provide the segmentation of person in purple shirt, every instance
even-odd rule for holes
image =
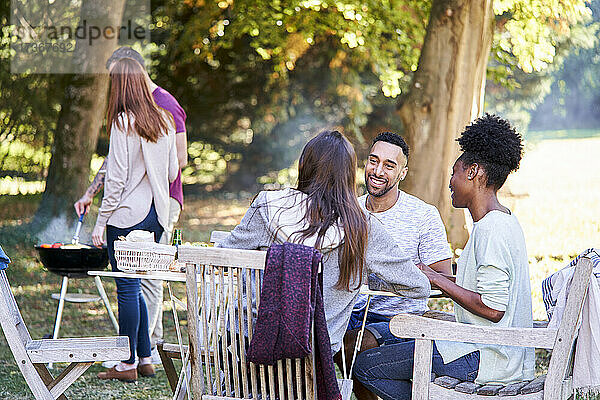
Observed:
[[[176,145],[180,171],[175,181],[170,184],[170,205],[168,225],[164,227],[164,232],[159,242],[165,244],[170,244],[174,226],[177,222],[183,205],[183,194],[181,176],[181,170],[187,163],[187,142],[185,125],[186,113],[176,100],[169,92],[155,84],[146,73],[146,78],[156,104],[172,114],[176,129]],[[162,339],[163,332],[162,321],[163,282],[158,280],[151,280],[141,279],[142,292],[148,309],[149,327],[153,352],[153,359],[156,358],[156,363],[160,362],[155,351],[155,347],[158,341]],[[93,181],[83,195],[74,205],[78,215],[87,213],[94,197],[104,187],[106,161],[105,160]],[[126,58],[136,61],[145,69],[145,63],[141,54],[129,47],[119,47],[107,60],[106,67],[110,71],[115,62],[121,59]]]

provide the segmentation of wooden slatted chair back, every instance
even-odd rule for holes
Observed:
[[[202,357],[203,369],[196,374],[192,367],[192,387],[202,387],[209,398],[247,399],[251,398],[256,399],[260,396],[264,399],[304,399],[311,400],[315,398],[314,361],[312,354],[302,359],[290,359],[280,360],[274,365],[261,365],[252,363],[246,360],[246,349],[251,339],[258,308],[260,304],[262,281],[267,252],[261,251],[203,247],[181,246],[179,250],[179,260],[185,262],[188,281],[188,312],[193,312],[194,305],[190,303],[190,291],[196,284],[189,282],[197,279],[199,295],[199,324],[197,330],[190,326],[190,356]],[[194,348],[195,338],[198,347]],[[201,351],[202,347],[210,351]]]
[[[576,265],[561,321],[558,329],[539,328],[500,328],[469,325],[403,314],[394,316],[390,324],[390,329],[393,334],[399,337],[415,339],[415,356],[412,400],[446,399],[464,400],[488,399],[492,396],[509,396],[513,399],[564,400],[573,397],[572,380],[572,360],[577,332],[578,323],[588,289],[593,266],[592,261],[587,257],[582,257]],[[499,385],[479,385],[468,382],[461,382],[451,377],[440,377],[430,383],[431,369],[432,346],[434,340],[448,340],[452,341],[551,349],[552,351],[547,375],[538,377],[533,382],[523,382],[505,386]]]

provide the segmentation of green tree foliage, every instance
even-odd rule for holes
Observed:
[[[565,15],[560,21],[569,21],[567,25],[545,22],[542,27],[557,27],[557,30],[551,30],[540,37],[542,43],[539,52],[546,55],[540,56],[538,62],[530,64],[528,68],[521,68],[510,49],[510,42],[514,34],[503,29],[509,24],[503,22],[507,17],[506,13],[499,16],[495,43],[496,47],[493,51],[494,58],[490,62],[488,69],[488,81],[486,89],[486,108],[490,111],[498,113],[513,121],[524,131],[528,128],[531,118],[531,112],[543,102],[560,76],[568,76],[575,80],[576,71],[570,71],[569,64],[574,66],[583,61],[580,57],[580,53],[592,65],[593,54],[597,54],[597,35],[599,27],[598,20],[600,13],[599,1],[595,0],[590,6],[590,10],[577,9],[579,17]],[[547,128],[557,128],[556,119],[549,118],[549,112],[556,113],[560,110],[551,111],[552,107],[539,113],[540,119],[533,124],[540,126],[541,120],[548,121]],[[534,54],[536,47],[532,47],[528,59]],[[529,18],[535,18],[539,13],[534,11]],[[568,87],[574,87],[578,85],[569,84]],[[573,21],[581,21],[574,25]]]
[[[156,67],[158,81],[176,92],[176,96],[189,108],[189,135],[215,144],[226,152],[243,153],[243,167],[236,176],[235,185],[255,184],[256,177],[269,171],[289,166],[310,134],[324,126],[342,126],[360,142],[360,129],[366,122],[374,101],[379,101],[383,94],[394,97],[407,87],[411,72],[416,69],[420,46],[424,37],[428,11],[428,2],[409,1],[405,2],[358,1],[342,2],[301,1],[279,2],[249,1],[171,3],[157,10],[157,24],[164,34],[165,51]],[[228,172],[235,172],[236,165]]]
[[[532,113],[530,129],[540,130],[577,128],[582,129],[600,127],[600,84],[598,80],[600,73],[600,41],[597,36],[600,29],[600,1],[596,0],[590,5],[593,12],[593,18],[586,30],[586,35],[582,38],[585,42],[581,45],[572,47],[572,51],[561,66],[552,75],[552,85],[550,89],[550,93],[544,100]]]
[[[189,0],[182,2],[169,2],[155,10],[157,36],[163,50],[156,60],[157,80],[173,91],[189,111],[188,127],[190,136],[213,144],[224,153],[236,153],[235,161],[227,164],[233,187],[249,188],[258,176],[290,165],[309,134],[324,127],[342,127],[358,145],[364,141],[365,129],[370,122],[402,130],[395,112],[409,86],[425,36],[430,2],[410,0],[396,1],[340,1],[318,0],[286,1],[225,0],[221,1]],[[503,86],[514,87],[524,84],[528,73],[546,71],[555,59],[558,45],[571,36],[573,27],[589,13],[584,1],[559,0],[549,4],[541,0],[495,0],[494,9],[498,17],[490,75]]]
[[[226,175],[230,178],[230,189],[250,189],[258,176],[290,166],[309,135],[325,127],[341,127],[358,146],[371,138],[370,125],[402,131],[396,112],[409,88],[425,38],[431,0],[165,0],[153,2],[153,39],[157,48],[150,67],[152,77],[176,96],[188,113],[187,127],[190,140],[200,140],[223,157]],[[589,14],[584,0],[494,0],[497,30],[488,74],[500,85],[517,88],[506,99],[516,95],[526,84],[527,72],[544,73],[556,58],[558,47],[573,35],[573,27]],[[62,77],[49,75],[12,75],[9,70],[9,1],[0,5],[3,30],[0,58],[0,137],[2,141],[18,139],[49,150],[61,104]],[[208,161],[199,155],[196,160],[203,165]],[[39,174],[44,174],[44,168],[36,167]],[[531,87],[540,86],[532,80]]]
[[[60,107],[61,91],[56,88],[60,86],[60,76],[50,75],[14,74],[10,72],[10,60],[11,54],[10,45],[12,28],[10,24],[10,1],[0,2],[0,24],[2,28],[0,39],[0,177],[8,175],[13,176],[20,176],[31,179],[43,179],[49,160],[49,151],[52,138],[51,132],[54,128]],[[42,153],[37,152],[41,149]]]
[[[553,63],[556,52],[556,46],[570,36],[572,27],[578,24],[591,15],[591,11],[586,4],[590,1],[580,0],[555,0],[550,2],[542,0],[494,0],[494,11],[498,17],[497,24],[497,31],[493,53],[503,63],[517,68],[527,73],[543,70]]]

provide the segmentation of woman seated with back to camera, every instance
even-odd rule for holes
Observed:
[[[457,322],[486,326],[511,327],[532,327],[532,308],[528,262],[524,235],[517,219],[510,210],[498,202],[497,193],[511,172],[518,169],[522,154],[522,138],[508,122],[496,116],[486,114],[467,127],[457,140],[463,152],[454,164],[450,185],[453,207],[468,209],[474,222],[472,233],[457,262],[456,283],[426,266],[419,266],[432,283],[453,299]],[[436,341],[433,348],[432,370],[437,376],[444,375],[481,384],[506,384],[534,378],[534,353],[532,348]],[[354,374],[367,388],[385,400],[411,398],[414,351],[414,339],[402,343],[385,346],[365,351],[358,356]]]
[[[218,247],[249,249],[267,248],[273,243],[293,242],[317,248],[323,255],[323,297],[326,322],[333,353],[339,351],[361,283],[366,280],[367,270],[376,274],[382,279],[394,285],[395,291],[407,297],[416,298],[429,297],[430,285],[426,277],[412,261],[410,256],[401,251],[378,220],[365,216],[358,203],[356,192],[357,158],[351,143],[339,131],[324,131],[309,141],[300,155],[297,188],[260,192],[255,199],[239,225],[220,243]]]

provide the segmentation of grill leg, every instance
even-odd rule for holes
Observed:
[[[106,293],[101,280],[100,276],[95,276],[95,283],[99,294],[105,306],[110,319],[115,329],[117,334],[119,334],[119,326],[114,314],[112,310]]]
[[[59,334],[60,327],[66,294],[68,286],[68,280],[69,278],[65,276],[62,281],[61,291],[59,301],[58,308],[56,316],[54,329],[53,334],[53,339],[57,339]]]
[[[68,277],[64,275],[62,282],[60,295],[58,307],[56,316],[55,320],[55,324],[53,334],[53,339],[57,339],[59,334],[60,327],[66,294],[68,286]],[[47,367],[52,368],[52,363],[49,363]]]

